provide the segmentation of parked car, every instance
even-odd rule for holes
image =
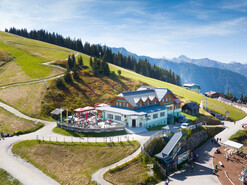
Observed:
[[[187,128],[191,125],[188,123],[182,123],[181,126],[181,128]]]

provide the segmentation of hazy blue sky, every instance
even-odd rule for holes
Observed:
[[[138,0],[134,1],[96,0],[0,0],[0,30],[13,26],[17,28],[38,29],[42,28],[51,32],[57,32],[65,36],[80,38],[91,43],[98,43],[113,47],[123,47],[132,52],[142,55],[147,55],[153,57],[177,57],[182,54],[192,58],[201,58],[205,57],[224,62],[236,61],[247,63],[247,0],[193,0],[189,1],[177,0],[160,0],[146,1]]]

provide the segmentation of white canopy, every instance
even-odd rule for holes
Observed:
[[[231,147],[239,149],[240,148],[244,145],[243,144],[232,141],[228,140],[223,143],[223,144],[228,146]]]

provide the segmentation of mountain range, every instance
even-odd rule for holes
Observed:
[[[160,67],[167,69],[170,69],[176,73],[180,75],[182,83],[195,83],[201,86],[201,93],[204,93],[208,91],[213,91],[226,93],[231,91],[236,97],[240,97],[241,94],[247,95],[247,64],[243,64],[234,62],[230,63],[224,63],[211,60],[207,58],[199,59],[191,59],[183,55],[177,58],[170,59],[164,58],[153,58],[146,56],[140,56],[134,53],[127,51],[124,47],[119,48],[115,48],[111,48],[114,53],[120,52],[125,56],[130,56],[134,57],[138,60],[139,58],[144,59],[146,58],[151,64],[155,64]]]

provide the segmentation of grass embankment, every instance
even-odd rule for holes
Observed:
[[[48,119],[50,120],[52,119],[46,117],[48,116],[44,114],[43,115],[41,109],[43,101],[44,96],[47,90],[45,85],[42,81],[41,83],[27,84],[19,86],[15,86],[3,89],[0,89],[0,100],[17,109],[25,114],[26,114],[32,117],[36,117],[44,119]],[[49,86],[50,82],[49,81],[45,83]]]
[[[200,131],[205,130],[207,132],[208,138],[208,139],[214,136],[225,129],[225,128],[221,126],[209,127],[201,126],[203,127],[199,127],[193,130],[187,129],[182,129],[183,132],[187,134],[186,137],[188,138],[193,134]]]
[[[0,168],[0,184],[3,185],[22,185],[22,183],[20,183],[20,181],[11,176],[9,173],[4,170]]]
[[[149,158],[145,155],[141,154],[139,156],[132,160],[111,170],[104,174],[104,178],[110,182],[114,184],[127,184],[129,185],[134,184],[155,184],[159,182],[165,178],[161,173],[159,168],[156,163],[155,163]],[[157,138],[146,147],[145,149],[151,156],[155,161],[154,155],[158,153],[164,148],[167,143],[167,141],[163,138]],[[154,164],[154,176],[150,179],[147,172],[149,171],[147,164]]]
[[[209,125],[218,125],[220,124],[220,120],[219,120],[204,110],[200,109],[199,108],[199,113],[195,115],[190,115],[183,112],[180,113],[186,116],[186,119],[190,119],[187,122],[192,124],[201,123]]]
[[[21,118],[18,117],[2,108],[0,108],[0,131],[1,131],[5,134],[13,134],[18,135],[27,133],[32,132],[42,127],[43,127],[43,125],[42,123],[38,123],[36,124],[33,122],[32,121]]]
[[[90,182],[92,174],[99,169],[109,165],[118,161],[134,152],[139,146],[139,144],[137,141],[114,143],[68,143],[46,142],[34,140],[29,141],[23,141],[18,143],[13,146],[12,151],[41,170],[46,174],[56,180],[62,184],[79,184],[77,185],[86,184],[94,184]]]
[[[229,138],[229,140],[230,140],[240,143],[244,145],[243,148],[243,150],[246,154],[247,152],[247,130],[240,130],[238,131]]]
[[[150,178],[148,175],[149,169],[147,168],[147,164],[153,164],[152,160],[151,160],[146,156],[141,154],[141,155],[128,162],[115,168],[110,170],[104,174],[104,178],[108,181],[114,184],[122,185],[126,185],[147,184],[155,184],[165,179],[164,178],[159,171],[159,167],[155,164],[154,165],[154,173],[153,177]]]
[[[123,72],[120,74],[125,77],[130,78],[149,84],[149,85],[163,88],[167,88],[177,95],[185,98],[189,100],[194,101],[200,104],[203,99],[204,101],[204,108],[205,106],[205,97],[200,94],[185,89],[179,86],[174,85],[170,83],[165,82],[144,76],[117,66],[110,64],[110,67],[111,71],[115,71],[116,72],[116,74],[119,69]],[[247,114],[243,111],[234,107],[229,105],[228,109],[226,104],[210,98],[207,98],[207,108],[223,115],[224,115],[227,110],[229,111],[229,118],[232,120],[239,120],[245,117]]]
[[[53,130],[53,132],[63,135],[67,136],[80,137],[101,137],[112,136],[125,135],[126,133],[126,131],[125,130],[121,131],[103,132],[104,133],[96,133],[84,132],[86,133],[75,132],[67,130],[57,127],[56,126]]]

